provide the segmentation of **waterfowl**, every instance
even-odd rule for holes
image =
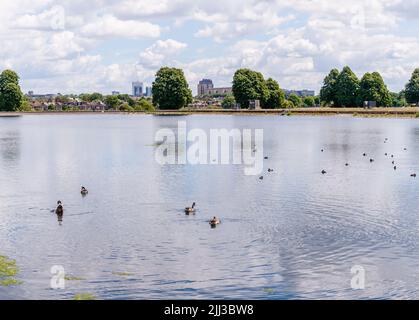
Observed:
[[[268,159],[267,155],[266,157],[264,157],[265,160],[269,160]]]
[[[397,166],[394,166],[394,170],[397,170]]]
[[[265,178],[262,176],[260,176],[259,179],[262,180]]]
[[[324,152],[324,149],[321,149],[321,152]]]
[[[395,161],[392,161],[393,166],[395,163]]]
[[[323,171],[321,172],[323,175],[327,173],[325,170],[321,170]]]
[[[385,156],[388,156],[388,153],[385,153]]]
[[[59,215],[63,215],[64,211],[62,204],[62,202],[60,201],[57,202],[57,207],[55,211],[56,214]]]
[[[394,155],[391,155],[391,158],[394,158]]]
[[[186,214],[195,213],[196,210],[195,209],[196,204],[195,201],[192,205],[192,207],[187,207],[185,208],[185,212]]]
[[[269,172],[273,172],[274,170],[269,168],[268,171]]]
[[[88,190],[83,186],[81,188],[81,194],[83,195],[87,195],[88,194]]]
[[[410,177],[416,177],[416,173],[414,173],[410,175],[412,176]]]
[[[406,149],[408,148],[404,148],[404,151],[408,150]]]
[[[374,159],[371,158],[370,161],[371,163],[374,162]]]
[[[364,158],[367,154],[365,153],[363,153]]]
[[[349,163],[346,163],[345,166],[349,166]]]
[[[209,224],[213,227],[214,227],[220,224],[221,223],[220,219],[216,218],[218,217],[213,217],[209,222]]]

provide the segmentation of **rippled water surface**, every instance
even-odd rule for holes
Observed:
[[[289,117],[209,116],[161,117],[130,115],[74,115],[0,118],[0,254],[15,259],[21,270],[18,279],[24,283],[15,287],[0,287],[0,299],[70,299],[77,293],[91,293],[102,299],[163,299],[230,298],[234,299],[365,298],[419,298],[419,235],[419,178],[409,177],[414,172],[419,173],[419,121],[415,119],[364,119],[348,117]],[[155,160],[154,134],[161,128],[176,128],[179,120],[186,121],[189,128],[264,129],[265,178],[262,182],[257,176],[246,176],[241,165],[186,165],[160,166]],[[63,266],[67,274],[84,280],[66,282],[65,290],[50,289],[51,269],[55,264]],[[365,290],[351,290],[351,267],[361,265],[366,271]],[[65,212],[61,227],[53,211],[57,200],[63,200]],[[197,201],[198,209],[196,216],[185,216],[181,208]],[[224,222],[214,230],[209,227],[207,220],[216,214]],[[89,196],[82,198],[79,191],[81,184],[89,188]],[[393,170],[392,159],[396,162],[397,170]],[[267,174],[268,167],[276,171]]]

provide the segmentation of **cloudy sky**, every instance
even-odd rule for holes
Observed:
[[[23,91],[33,90],[37,93],[76,93],[96,91],[107,93],[116,90],[129,93],[131,81],[140,80],[150,85],[158,68],[163,65],[182,67],[192,88],[196,93],[196,82],[202,78],[212,78],[217,86],[228,86],[236,69],[243,67],[253,68],[278,81],[282,88],[319,90],[322,80],[331,68],[350,65],[360,78],[365,71],[380,71],[391,90],[400,91],[415,68],[419,66],[419,0],[269,0],[263,1],[241,0],[158,0],[0,0],[0,69],[11,68],[20,73]]]

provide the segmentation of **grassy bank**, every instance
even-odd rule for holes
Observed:
[[[104,112],[94,111],[86,111],[58,112],[54,111],[36,112],[16,112],[12,113],[8,112],[0,112],[0,117],[14,117],[24,115],[51,115],[74,114],[84,115],[91,114],[103,114],[107,115],[112,114],[145,114],[163,116],[177,116],[197,114],[201,114],[248,115],[281,115],[285,116],[296,115],[319,115],[323,116],[346,115],[365,117],[408,117],[419,118],[419,107],[409,107],[407,108],[374,108],[370,109],[358,108],[304,108],[282,109],[256,110],[236,110],[214,109],[193,109],[171,110],[167,110],[148,112],[122,112],[108,111]]]

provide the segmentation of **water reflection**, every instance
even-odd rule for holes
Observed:
[[[418,182],[409,175],[418,171],[419,144],[417,120],[392,119],[365,119],[330,117],[302,117],[192,116],[188,117],[110,116],[25,116],[18,122],[7,122],[0,127],[0,233],[1,252],[22,262],[23,292],[10,288],[0,291],[0,298],[68,299],[74,287],[62,291],[48,290],[50,275],[43,272],[53,265],[63,265],[67,272],[88,279],[77,284],[84,290],[105,299],[224,298],[380,298],[403,297],[417,298],[419,282],[415,275],[419,265]],[[189,129],[234,128],[264,128],[265,173],[263,181],[243,173],[242,167],[233,165],[183,165],[161,166],[154,160],[154,133],[161,128],[177,129],[178,120],[186,120]],[[351,268],[355,263],[365,267],[368,277],[366,291],[354,291],[350,289]],[[50,204],[55,202],[60,198],[65,205],[66,227],[61,229],[64,214],[52,216]],[[185,216],[184,207],[195,202],[199,205],[196,215]],[[214,230],[208,222],[216,215],[223,223]],[[87,185],[91,194],[84,198],[80,196],[80,185]],[[4,151],[16,147],[18,151],[5,162]],[[393,171],[390,154],[394,156],[399,170]],[[128,279],[120,274],[135,274]],[[268,167],[275,170],[267,174]],[[328,175],[320,174],[324,168]]]

